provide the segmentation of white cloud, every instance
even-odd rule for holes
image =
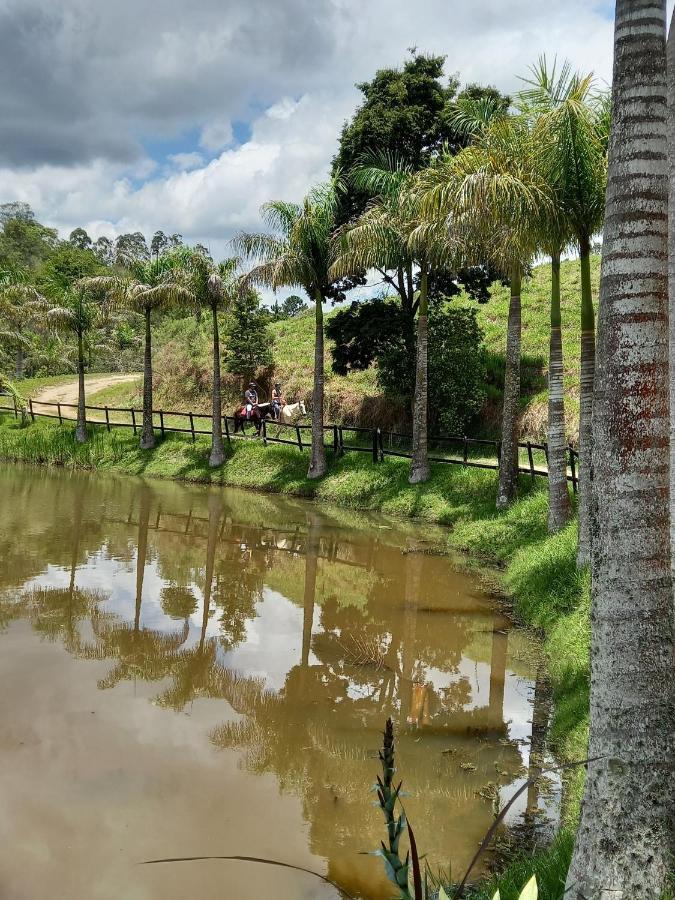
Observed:
[[[95,237],[139,229],[150,236],[157,228],[205,243],[220,257],[234,231],[259,227],[258,207],[269,198],[299,200],[310,185],[326,176],[342,124],[351,115],[360,96],[353,83],[367,79],[382,65],[400,65],[412,43],[424,51],[447,54],[446,72],[459,72],[463,82],[491,83],[508,92],[518,88],[518,78],[540,53],[570,58],[573,64],[609,79],[611,69],[612,25],[598,4],[584,0],[509,0],[476,0],[471,5],[457,0],[419,0],[414,7],[397,0],[231,0],[224,20],[221,5],[209,0],[194,0],[188,9],[176,0],[169,0],[150,47],[139,23],[153,18],[148,0],[121,0],[114,9],[77,0],[63,0],[58,9],[69,8],[68,27],[53,23],[65,15],[45,0],[5,4],[5,18],[20,9],[24,28],[27,11],[40,8],[42,29],[34,46],[34,93],[15,98],[17,80],[8,79],[4,98],[0,87],[0,114],[15,112],[21,102],[21,121],[31,123],[31,153],[18,163],[9,155],[0,171],[0,201],[18,199],[30,202],[40,219],[66,233],[83,225]],[[54,133],[43,111],[51,96],[35,59],[42,53],[53,70],[68,73],[61,90],[77,77],[78,93],[91,84],[95,103],[83,96],[53,119]],[[138,149],[138,135],[167,139],[190,130],[198,134],[200,150],[172,153],[161,167]],[[92,135],[98,124],[115,139],[138,150],[133,166],[120,148],[89,140],[79,158],[81,127]],[[251,128],[248,142],[235,145],[231,121],[244,118]],[[88,34],[87,55],[81,55],[75,32]],[[54,146],[67,147],[70,154],[51,152]]]
[[[200,137],[200,146],[209,151],[216,151],[224,148],[233,142],[233,133],[232,126],[229,120],[227,121],[215,121],[205,126],[202,130]]]
[[[173,166],[177,169],[184,170],[188,170],[196,168],[204,164],[204,158],[202,154],[198,152],[187,152],[185,153],[178,153],[169,155],[168,159]]]

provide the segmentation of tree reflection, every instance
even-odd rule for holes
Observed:
[[[364,865],[357,853],[379,845],[381,819],[372,812],[367,792],[376,771],[380,732],[387,715],[398,721],[398,760],[412,797],[406,803],[430,855],[445,858],[459,840],[465,848],[484,834],[491,822],[491,802],[479,798],[505,771],[512,777],[522,761],[516,743],[507,739],[504,708],[508,637],[500,616],[485,635],[484,621],[493,615],[487,602],[452,614],[447,563],[402,542],[328,527],[324,516],[312,509],[272,527],[270,500],[258,505],[266,520],[257,523],[241,497],[232,503],[220,489],[198,495],[186,515],[158,502],[164,488],[143,483],[113,499],[88,481],[79,493],[72,484],[68,548],[61,536],[58,552],[68,572],[68,587],[34,589],[24,605],[36,630],[62,642],[73,655],[115,661],[111,670],[98,684],[104,690],[127,680],[161,681],[156,703],[178,711],[198,699],[221,700],[224,723],[211,734],[215,746],[239,752],[244,766],[253,773],[274,773],[282,789],[292,791],[302,801],[313,851],[328,860],[330,878],[366,891],[380,869]],[[234,671],[238,650],[256,651],[252,634],[270,608],[294,629],[282,648],[290,661],[271,690],[264,680]],[[98,552],[111,554],[118,565],[134,559],[133,615],[77,583],[86,579],[79,563]],[[489,680],[489,701],[483,704],[464,664],[473,641],[475,666],[481,665],[483,684]],[[266,671],[267,659],[256,657],[256,671]]]

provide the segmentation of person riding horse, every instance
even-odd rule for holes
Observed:
[[[281,385],[280,383],[275,383],[272,393],[272,416],[274,420],[278,421],[280,417],[281,411],[286,402],[282,392]]]
[[[249,383],[248,388],[245,393],[245,411],[246,419],[250,420],[253,411],[259,404],[257,388],[257,384],[253,381]]]

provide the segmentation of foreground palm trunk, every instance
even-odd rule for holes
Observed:
[[[672,601],[669,531],[669,402],[668,379],[666,101],[665,60],[665,0],[618,0],[616,10],[613,112],[599,310],[598,353],[593,418],[593,500],[591,686],[589,764],[582,814],[565,896],[606,900],[656,900],[664,889],[672,857]]]
[[[516,498],[519,465],[518,458],[518,421],[520,393],[521,343],[521,271],[518,266],[513,272],[511,279],[511,295],[508,316],[506,358],[502,420],[502,441],[497,502],[497,508],[504,508]]]
[[[567,524],[572,513],[567,480],[567,452],[565,436],[565,420],[563,374],[563,359],[560,300],[560,253],[552,255],[552,272],[551,295],[549,373],[548,432],[548,479],[549,501],[548,529],[550,533],[557,532]]]
[[[84,357],[83,336],[81,332],[78,332],[78,401],[77,420],[75,437],[77,442],[82,443],[86,442],[87,438],[86,419],[86,408],[84,370]]]
[[[144,363],[143,406],[143,421],[140,445],[141,449],[152,449],[155,445],[155,440],[153,426],[153,401],[152,368],[151,320],[151,308],[146,304],[145,311],[145,340]]]
[[[411,484],[426,482],[430,475],[428,456],[428,297],[428,275],[426,269],[422,267],[421,275],[417,333],[416,372],[413,413],[412,458],[409,480]]]
[[[221,380],[220,367],[219,328],[217,314],[217,308],[214,304],[212,308],[213,328],[213,382],[212,405],[212,446],[209,461],[211,467],[220,466],[224,460],[224,449],[223,440],[222,417]]]
[[[674,9],[668,34],[667,47],[668,105],[667,137],[668,147],[668,173],[669,177],[668,208],[669,233],[668,242],[669,329],[670,412],[671,437],[670,442],[670,510],[671,544],[671,567],[675,576],[675,511],[673,507],[675,503],[675,11]]]
[[[324,418],[324,342],[323,319],[323,298],[320,293],[316,291],[315,298],[315,320],[316,324],[312,423],[311,459],[307,477],[313,480],[324,475],[327,469],[324,442],[323,428]]]
[[[579,532],[577,562],[579,568],[588,565],[590,559],[591,543],[591,471],[593,447],[592,438],[593,393],[594,387],[596,347],[595,348],[595,321],[592,294],[590,266],[590,241],[586,236],[580,243],[581,299],[581,350],[580,383],[579,440],[579,484],[578,488]]]

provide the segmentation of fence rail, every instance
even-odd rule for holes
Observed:
[[[412,459],[412,453],[401,447],[401,443],[411,439],[411,435],[374,428],[324,424],[324,441],[338,457],[353,451],[370,454],[373,462],[378,464],[388,456]],[[492,470],[499,470],[501,454],[501,441],[461,436],[430,436],[429,442],[432,448],[428,458],[431,462]],[[189,434],[194,442],[197,435],[211,435],[212,416],[206,413],[160,410],[153,410],[153,426],[163,437],[168,433]],[[131,428],[135,435],[142,426],[142,410],[134,408],[85,405],[85,424],[105,427],[109,432],[114,428]],[[301,452],[311,446],[311,437],[303,438],[303,432],[311,432],[312,426],[304,424],[286,424],[263,420],[260,435],[263,444],[281,444],[297,447]],[[29,415],[33,422],[38,418],[56,419],[61,423],[74,420],[76,415],[64,415],[64,410],[78,410],[78,404],[29,400],[27,410],[19,407],[14,397],[10,405],[0,405],[0,412],[11,412],[16,418]],[[518,443],[519,450],[526,454],[527,463],[519,466],[520,472],[531,476],[532,480],[538,477],[548,477],[548,468],[537,467],[534,453],[543,454],[548,464],[548,447],[546,443],[527,442]],[[566,449],[568,458],[567,478],[576,493],[578,486],[578,451],[569,445]],[[252,439],[258,435],[245,432],[234,432],[234,417],[225,415],[223,419],[223,435],[230,445],[233,439]],[[458,455],[438,455],[443,446],[455,446]],[[208,428],[199,428],[204,419],[208,421]],[[486,451],[492,451],[491,458],[485,458]],[[98,418],[92,418],[89,413],[99,413]],[[129,418],[120,422],[120,416]],[[0,396],[0,403],[6,398]],[[45,407],[53,411],[43,411]]]

